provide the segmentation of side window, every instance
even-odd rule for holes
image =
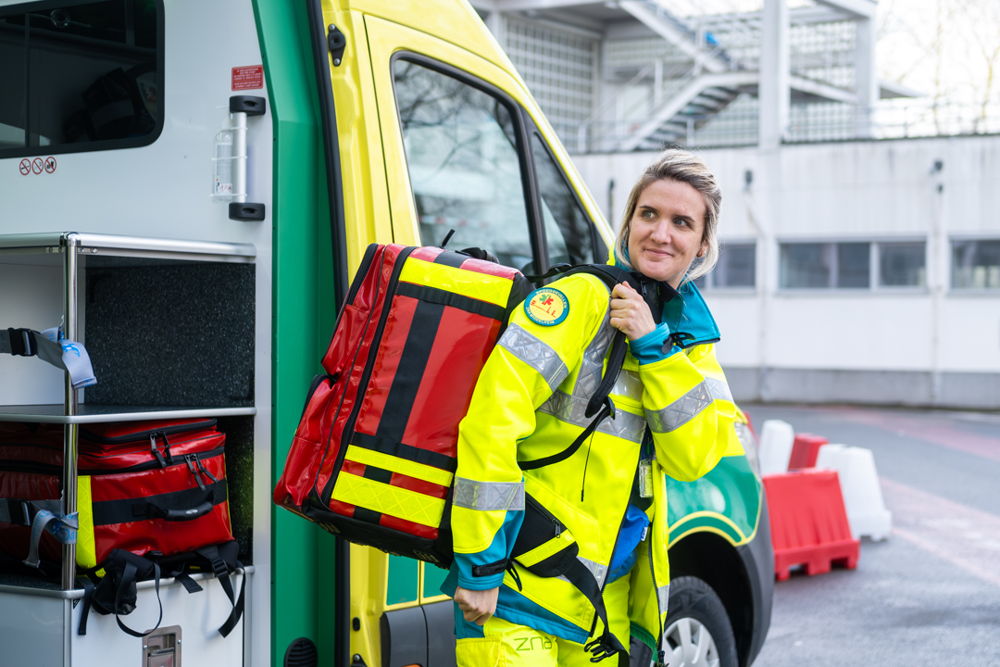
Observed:
[[[548,257],[550,265],[562,263],[603,263],[607,258],[607,251],[594,226],[585,213],[554,159],[541,139],[537,134],[532,134],[532,150],[541,201],[541,207],[546,236]]]
[[[112,0],[96,1],[66,0],[15,5],[0,11],[0,94],[0,157],[132,147],[154,142],[163,124],[162,87],[163,42],[162,37],[163,9],[161,0]]]
[[[449,248],[481,247],[495,254],[503,264],[529,270],[533,255],[521,169],[513,127],[512,110],[497,97],[448,75],[400,57],[393,62],[393,79],[410,180],[419,221],[420,243],[427,245],[440,245],[449,231],[456,231],[448,244]]]

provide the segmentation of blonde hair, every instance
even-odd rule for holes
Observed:
[[[704,256],[693,262],[682,282],[693,280],[708,273],[718,261],[719,249],[717,230],[719,213],[721,205],[721,191],[714,176],[703,161],[692,153],[678,149],[668,149],[659,155],[657,159],[648,166],[629,193],[623,219],[616,237],[615,253],[618,260],[631,268],[628,251],[628,240],[631,220],[635,213],[639,196],[648,185],[659,180],[672,180],[689,184],[702,195],[706,208],[702,241],[706,244],[707,248]]]

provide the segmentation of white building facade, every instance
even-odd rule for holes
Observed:
[[[723,251],[719,266],[705,281],[704,291],[724,333],[718,352],[738,399],[1000,409],[1000,141],[980,119],[971,136],[968,126],[905,99],[908,93],[874,78],[874,3],[870,0],[764,0],[756,12],[683,15],[681,0],[624,0],[615,4],[559,0],[483,0],[475,4],[512,57],[568,147],[609,219],[617,223],[631,185],[663,145],[689,146],[703,156],[721,180],[724,196],[720,229]],[[956,136],[940,136],[945,127]]]

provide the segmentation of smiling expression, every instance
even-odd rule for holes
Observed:
[[[651,183],[639,194],[634,212],[629,222],[628,247],[630,261],[633,267],[647,277],[667,282],[676,289],[695,258],[702,255],[708,247],[704,239],[706,206],[703,196],[688,183],[669,179],[661,179]]]

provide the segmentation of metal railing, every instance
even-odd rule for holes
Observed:
[[[936,103],[932,100],[886,100],[871,108],[858,108],[836,103],[791,107],[784,143],[812,143],[857,140],[876,140],[1000,134],[1000,105],[991,106]],[[755,98],[743,95],[728,109],[718,114],[684,115],[684,126],[671,133],[655,133],[635,150],[655,150],[669,144],[699,148],[755,145],[758,140],[758,112]],[[641,126],[642,120],[633,118],[625,121],[592,121],[577,127],[572,135],[563,138],[568,149],[575,154],[613,152]]]

